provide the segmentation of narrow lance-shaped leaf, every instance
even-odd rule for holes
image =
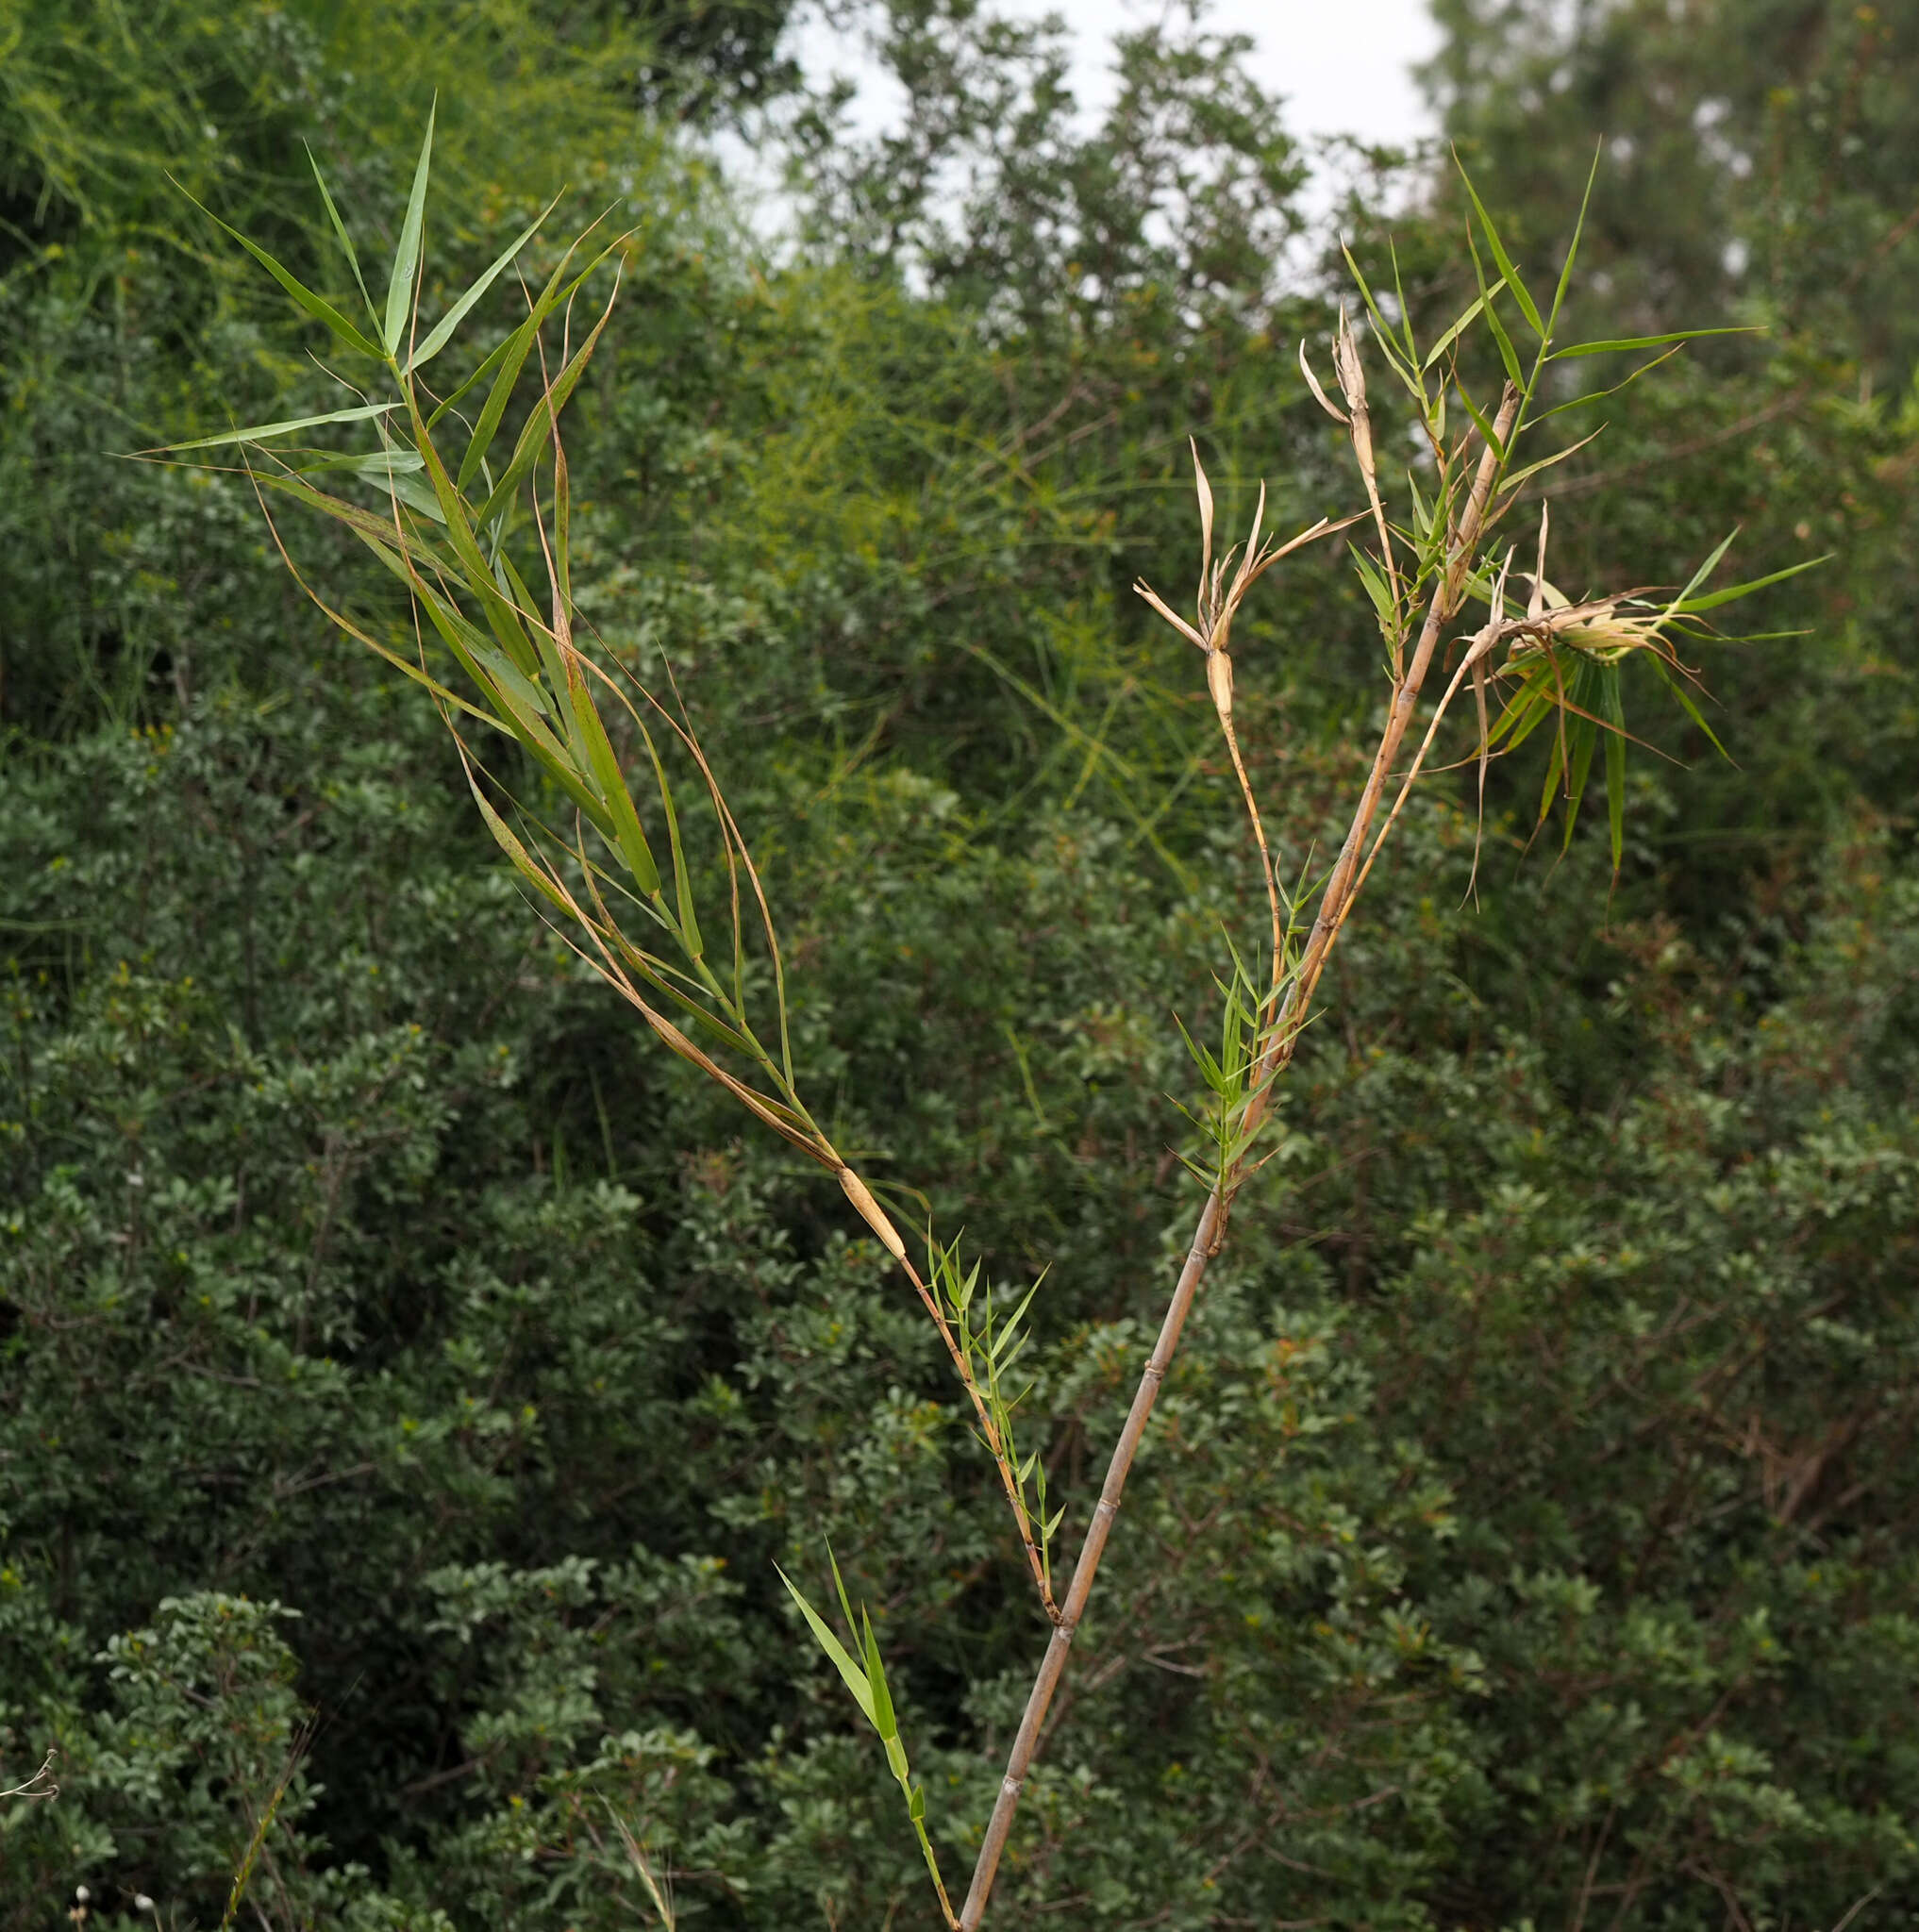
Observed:
[[[445,518],[451,543],[462,568],[461,574],[471,592],[480,599],[491,628],[519,670],[529,678],[537,674],[537,656],[526,637],[521,615],[508,596],[502,593],[477,543],[469,504],[446,472],[420,411],[417,397],[409,385],[408,391],[415,441],[426,462],[426,471]]]
[[[1542,424],[1559,414],[1617,394],[1680,352],[1684,344],[1675,344],[1633,369],[1618,382],[1597,391],[1587,391],[1565,401],[1531,419],[1534,424]]]
[[[487,799],[469,764],[466,774],[474,798],[492,834],[519,872],[543,894],[558,909],[571,917],[576,909],[541,867],[536,864],[526,847]]]
[[[428,425],[434,424],[477,383],[490,378],[492,384],[459,472],[459,488],[467,490],[480,470],[537,333],[557,307],[570,297],[606,258],[606,249],[562,289],[562,278],[579,245],[576,242],[568,247],[526,317],[436,409]]]
[[[681,938],[691,957],[696,960],[704,958],[704,944],[693,904],[690,872],[683,850],[680,830],[669,783],[653,739],[642,724],[642,735],[654,769],[667,824],[675,877]]]
[[[1470,198],[1478,216],[1495,261],[1534,333],[1544,341],[1546,331],[1538,308],[1516,270],[1498,231],[1462,164],[1459,164],[1456,153],[1455,159]]]
[[[444,348],[459,325],[535,235],[558,201],[557,196],[454,305],[412,352],[408,364],[409,370],[417,370]]]
[[[1703,338],[1736,333],[1763,332],[1749,326],[1725,326],[1675,331],[1646,336],[1595,341],[1571,345],[1554,352],[1545,358],[1549,361],[1583,358],[1606,353],[1627,352],[1671,344],[1679,344]]]
[[[193,206],[249,252],[287,291],[303,310],[321,322],[353,348],[378,360],[387,360],[384,351],[322,297],[316,294],[260,246],[209,210],[175,180],[174,184]]]
[[[660,890],[660,876],[641,826],[635,808],[602,720],[587,688],[586,674],[575,658],[568,658],[569,696],[579,733],[587,748],[591,765],[616,825],[618,847],[640,892],[650,897]]]
[[[1482,294],[1475,300],[1458,319],[1440,336],[1427,354],[1421,365],[1422,372],[1428,372],[1451,345],[1480,313],[1489,296]],[[1502,283],[1494,286],[1491,292],[1495,295]]]
[[[1701,595],[1684,595],[1668,607],[1667,615],[1691,615],[1720,607],[1793,577],[1829,560],[1829,554],[1802,561],[1759,578]]]
[[[310,147],[306,145],[309,163],[332,228],[348,261],[371,319],[377,327],[378,316],[366,285],[355,246],[334,203]]]
[[[1487,282],[1477,250],[1469,232],[1467,238],[1469,251],[1485,302],[1484,314],[1509,378],[1516,388],[1523,391],[1527,388],[1512,341],[1497,312],[1496,302]]]
[[[789,1576],[776,1564],[776,1571],[807,1622],[821,1648],[839,1673],[861,1711],[870,1723],[875,1719],[873,1693],[865,1670],[859,1666]]]
[[[1412,373],[1402,360],[1392,325],[1385,317],[1349,248],[1343,242],[1342,253],[1375,325],[1375,337],[1386,359],[1400,381],[1410,387],[1416,387],[1416,382]]]
[[[388,356],[397,356],[411,308],[415,281],[419,271],[425,203],[428,180],[437,100],[431,105],[409,198],[396,249],[387,294],[384,337]]]
[[[1604,147],[1604,141],[1595,142],[1594,153],[1573,233],[1562,263],[1545,329],[1548,346],[1565,298],[1570,287]]]
[[[159,453],[180,453],[244,443],[255,443],[303,429],[337,424],[364,421],[383,415],[401,407],[396,401],[352,408],[240,429],[165,446]]]
[[[477,520],[481,525],[490,524],[511,497],[538,458],[609,323],[617,294],[617,286],[592,330],[536,405],[521,435],[509,466],[480,509]]]

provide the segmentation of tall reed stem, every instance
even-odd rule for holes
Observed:
[[[1368,840],[1444,625],[1460,607],[1493,491],[1523,398],[1517,389],[1508,385],[1493,427],[1498,445],[1485,447],[1440,581],[1434,589],[1411,659],[1395,687],[1386,724],[1297,969],[1280,998],[1244,1118],[1248,1132],[1259,1125],[1270,1108],[1274,1082],[1293,1056],[1310,1002],[1360,885]],[[1060,1614],[1025,1707],[960,1917],[960,1932],[977,1932],[1053,1699],[1093,1586],[1131,1468],[1209,1262],[1219,1248],[1243,1166],[1224,1174],[1207,1198],[1160,1332],[1112,1455]],[[1276,994],[1283,961],[1275,957]]]

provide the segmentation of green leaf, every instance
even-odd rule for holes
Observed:
[[[536,865],[525,846],[485,797],[470,767],[466,774],[475,799],[491,832],[519,872],[526,878],[560,911],[570,919],[575,911],[541,867]]]
[[[162,447],[159,453],[179,453],[242,443],[256,443],[270,438],[303,429],[341,423],[363,421],[382,415],[402,407],[398,402],[364,406],[237,430]]]
[[[503,594],[486,558],[482,555],[474,532],[469,505],[445,470],[420,413],[415,391],[409,386],[414,437],[436,496],[444,515],[449,538],[468,589],[481,601],[490,626],[523,675],[535,675],[539,660],[527,639],[519,610],[508,595]]]
[[[397,498],[432,521],[444,525],[447,521],[443,510],[435,493],[413,475],[400,471],[377,477],[369,475],[369,480],[377,480]]]
[[[1396,346],[1393,331],[1378,306],[1371,290],[1349,249],[1342,242],[1342,253],[1376,326],[1376,338],[1387,360],[1403,382],[1412,383],[1411,371],[1402,364]]]
[[[309,289],[262,248],[209,210],[176,181],[172,183],[199,210],[250,253],[263,266],[305,311],[324,323],[329,329],[352,347],[380,361],[389,359],[381,346],[366,336],[327,302]]]
[[[357,251],[338,211],[309,145],[303,142],[326,212],[335,234],[348,261],[371,320],[377,325],[378,317],[364,280]]]
[[[1553,352],[1546,358],[1548,362],[1609,353],[1633,351],[1670,344],[1678,344],[1707,337],[1737,333],[1760,333],[1764,331],[1748,326],[1724,326],[1676,331],[1640,337],[1596,341],[1573,345]]]
[[[305,475],[342,470],[350,471],[368,480],[383,480],[391,475],[416,475],[424,466],[424,459],[414,451],[396,448],[374,452],[330,457],[298,466],[298,474]]]
[[[1737,525],[1715,547],[1696,569],[1689,581],[1667,608],[1665,615],[1684,614],[1682,608],[1721,561],[1739,534],[1739,529]]]
[[[1399,308],[1402,332],[1409,358],[1409,366],[1416,371],[1425,368],[1420,360],[1410,317],[1410,309],[1405,296],[1395,246],[1389,241],[1389,254],[1393,271],[1395,297]]]
[[[897,1723],[870,1617],[862,1606],[859,1620],[869,1689],[872,1694],[874,1725],[883,1740],[893,1743],[898,1737]]]
[[[1591,764],[1600,729],[1589,715],[1594,708],[1594,675],[1599,668],[1583,659],[1575,674],[1564,725],[1567,758],[1567,807],[1563,849],[1570,849],[1577,815],[1588,783]]]
[[[1651,661],[1690,720],[1699,728],[1721,755],[1730,762],[1730,756],[1713,731],[1682,682],[1655,656]]]
[[[1539,311],[1529,292],[1519,276],[1494,225],[1462,164],[1455,152],[1455,160],[1474,207],[1477,213],[1495,260],[1530,326],[1544,341],[1546,331]]]
[[[618,830],[618,847],[640,891],[648,897],[659,891],[661,880],[606,729],[587,685],[587,674],[572,657],[567,663],[570,702],[592,767]]]
[[[558,201],[558,196],[494,261],[447,312],[411,354],[408,365],[409,370],[417,370],[444,347],[459,325],[538,231]]]
[[[1453,386],[1474,425],[1488,446],[1492,448],[1502,461],[1507,458],[1506,446],[1499,440],[1493,424],[1474,403],[1456,373]]]
[[[409,319],[420,260],[425,202],[428,180],[437,100],[431,106],[410,194],[396,250],[387,295],[384,338],[388,357],[396,357]]]
[[[804,1616],[820,1646],[841,1675],[869,1723],[876,1722],[872,1689],[866,1674],[786,1574],[776,1564],[776,1573]]]
[[[1421,366],[1423,372],[1428,372],[1453,342],[1482,310],[1488,299],[1487,294],[1481,294],[1468,308],[1436,341],[1427,355]],[[1493,292],[1496,294],[1497,288],[1496,284]]]
[[[1536,424],[1543,423],[1560,413],[1618,393],[1679,352],[1683,344],[1677,344],[1635,368],[1619,382],[1600,391],[1586,392],[1558,405],[1531,420]]]
[[[1509,378],[1516,388],[1524,391],[1526,386],[1511,339],[1496,310],[1496,284],[1489,288],[1478,254],[1468,231],[1469,249],[1484,301],[1484,314]]]
[[[478,512],[477,522],[490,524],[509,500],[537,459],[593,352],[611,315],[617,286],[592,332],[535,405],[518,441],[511,460]]]
[[[1690,615],[1719,607],[1801,574],[1831,559],[1829,553],[1788,567],[1761,577],[1699,596],[1684,595],[1668,608],[1667,615]]]
[[[1546,325],[1548,343],[1568,291],[1590,205],[1591,197],[1604,148],[1603,139],[1596,142],[1594,158],[1582,196],[1581,205],[1557,285]]]
[[[889,1767],[908,1800],[909,1816],[917,1825],[924,1813],[924,1806],[911,1788],[909,1763],[870,1618],[862,1606],[860,1624],[869,1685],[874,1702],[874,1723],[885,1747]]]
[[[667,777],[652,738],[642,723],[640,729],[656,774],[657,783],[667,823],[674,869],[681,941],[694,960],[704,958],[704,944],[693,904],[690,870],[686,862],[678,823]]]
[[[480,381],[491,376],[493,384],[459,471],[459,488],[467,489],[481,466],[526,356],[547,316],[575,292],[618,243],[610,244],[562,289],[562,278],[580,243],[570,244],[526,317],[436,409],[429,421],[429,427]]]
[[[1603,432],[1604,425],[1576,443],[1537,460],[1504,479],[1502,489],[1508,491],[1515,491],[1535,475],[1562,461],[1588,444]]]

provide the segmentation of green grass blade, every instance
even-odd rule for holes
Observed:
[[[1673,674],[1664,663],[1655,657],[1653,662],[1656,670],[1671,691],[1686,715],[1705,735],[1721,756],[1730,762],[1730,756],[1712,729],[1680,678]]]
[[[384,482],[392,475],[416,475],[424,466],[424,460],[416,452],[397,448],[375,452],[336,456],[299,465],[297,475],[308,475],[341,470],[351,471],[364,480]]]
[[[173,183],[192,205],[252,255],[284,289],[303,310],[314,317],[353,348],[382,362],[389,359],[382,346],[365,335],[326,301],[309,289],[264,249],[217,216],[176,182]]]
[[[1560,413],[1618,393],[1648,373],[1680,352],[1684,344],[1677,344],[1634,369],[1619,382],[1602,391],[1587,392],[1559,405],[1531,419],[1534,424],[1541,424]]]
[[[604,724],[587,685],[587,673],[571,658],[567,664],[570,701],[589,761],[613,818],[618,833],[617,845],[639,891],[649,897],[660,891],[660,876],[640,824],[635,808]]]
[[[537,219],[505,250],[436,325],[411,355],[407,368],[416,371],[444,347],[459,324],[536,234],[558,201],[557,195]]]
[[[1719,326],[1674,331],[1641,337],[1601,340],[1575,344],[1553,352],[1544,359],[1551,361],[1581,358],[1609,353],[1628,352],[1672,344],[1680,344],[1708,337],[1743,333],[1760,333],[1764,331],[1749,326]]]
[[[1493,223],[1456,152],[1455,161],[1480,222],[1496,263],[1527,322],[1537,335],[1544,340],[1547,331],[1532,297],[1520,277]]]
[[[357,251],[334,203],[309,145],[303,142],[330,224],[351,268],[370,318],[377,328],[378,315],[366,286]]]
[[[1588,714],[1593,707],[1593,685],[1597,667],[1582,660],[1574,678],[1565,724],[1568,799],[1563,849],[1570,849],[1575,824],[1588,785],[1593,758],[1600,730]]]
[[[1579,211],[1557,284],[1551,308],[1547,316],[1544,346],[1549,348],[1551,336],[1569,289],[1604,146],[1603,139],[1595,143],[1594,155],[1583,193]]]
[[[1405,296],[1400,270],[1396,255],[1396,247],[1389,239],[1389,254],[1393,272],[1394,291],[1400,312],[1400,326],[1409,359],[1409,366],[1416,371],[1424,369],[1417,348],[1410,317],[1410,309]]]
[[[512,458],[478,513],[477,522],[490,524],[507,504],[538,459],[609,320],[618,291],[617,286],[594,327],[532,410],[517,442]]]
[[[694,960],[704,958],[704,944],[694,909],[690,871],[686,862],[677,818],[668,780],[654,741],[642,724],[640,728],[653,767],[666,820],[674,870],[681,941]]]
[[[1487,445],[1493,449],[1502,461],[1506,458],[1506,447],[1498,439],[1493,423],[1475,405],[1463,385],[1455,374],[1453,387],[1468,415]]]
[[[1667,615],[1690,615],[1714,608],[1806,572],[1830,559],[1830,553],[1794,564],[1759,578],[1699,596],[1684,594],[1668,608]]]
[[[1401,363],[1393,328],[1384,316],[1350,249],[1342,242],[1342,253],[1376,327],[1376,338],[1386,359],[1402,381],[1411,385],[1414,381],[1411,372]]]
[[[860,1667],[790,1577],[776,1564],[776,1571],[810,1628],[821,1648],[839,1673],[869,1723],[876,1722],[873,1694],[866,1672]]]
[[[1529,464],[1503,479],[1502,490],[1509,491],[1517,490],[1534,475],[1561,462],[1597,438],[1603,432],[1603,428],[1594,431],[1575,443]]]
[[[1605,730],[1605,772],[1609,822],[1609,834],[1612,868],[1616,874],[1622,865],[1625,796],[1626,732],[1622,695],[1622,666],[1612,665],[1601,669],[1598,709],[1609,729]]]
[[[415,440],[435,495],[444,514],[449,539],[469,589],[481,601],[490,626],[523,675],[531,677],[537,674],[538,658],[523,625],[521,612],[501,590],[476,539],[469,504],[445,470],[419,411],[417,399],[409,385],[409,392]]]
[[[570,920],[576,911],[542,869],[536,864],[523,843],[487,800],[469,767],[467,774],[469,786],[490,831],[518,871]]]
[[[1468,246],[1484,302],[1483,312],[1509,377],[1515,387],[1524,391],[1527,388],[1511,339],[1496,310],[1497,283],[1489,287],[1478,253],[1468,232]]]
[[[1427,353],[1421,365],[1422,373],[1429,372],[1438,360],[1481,311],[1488,298],[1485,294],[1481,294],[1467,308],[1441,336]]]
[[[384,338],[388,357],[396,357],[406,329],[420,265],[425,203],[428,180],[437,103],[437,96],[429,114],[387,291]]]
[[[359,407],[241,429],[165,446],[153,454],[174,454],[246,443],[257,443],[271,438],[307,428],[342,423],[364,421],[380,416],[402,407],[399,403],[392,402]]]
[[[1666,615],[1683,614],[1682,608],[1723,558],[1739,534],[1739,527],[1735,526],[1714,548],[1694,573],[1693,576],[1667,608]]]
[[[444,525],[447,520],[436,495],[415,476],[402,473],[390,473],[378,477],[370,476],[368,480],[376,480],[395,497],[432,521]]]

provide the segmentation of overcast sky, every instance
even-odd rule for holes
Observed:
[[[1208,23],[1218,29],[1246,33],[1257,42],[1253,69],[1268,87],[1286,97],[1288,125],[1299,134],[1355,134],[1371,141],[1402,142],[1432,130],[1432,121],[1408,70],[1435,50],[1438,39],[1425,0],[1212,0]],[[1155,0],[998,0],[1008,12],[1035,17],[1051,10],[1066,17],[1077,48],[1076,92],[1084,106],[1100,106],[1110,92],[1105,76],[1108,42],[1115,29],[1154,18],[1164,10]],[[814,25],[801,31],[800,57],[815,77],[842,71],[861,84],[861,122],[883,125],[897,100],[855,42]]]

